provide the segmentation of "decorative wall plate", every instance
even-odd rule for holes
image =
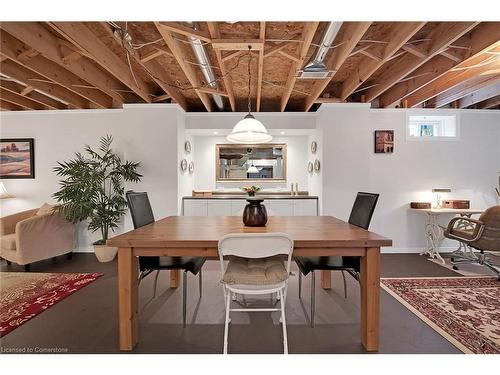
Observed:
[[[181,170],[185,172],[187,169],[187,161],[186,159],[182,159],[181,164],[180,163]]]
[[[188,140],[186,140],[185,143],[185,149],[186,153],[190,154],[192,149],[190,141]]]
[[[316,159],[314,163],[314,170],[315,172],[319,172],[320,170],[320,163],[319,159]]]
[[[311,151],[313,154],[316,153],[317,149],[317,143],[316,141],[312,141],[311,144]]]
[[[313,163],[310,161],[309,160],[307,168],[308,172],[308,173],[312,174],[314,169]]]
[[[194,163],[192,160],[189,164],[189,168],[187,169],[189,169],[189,173],[192,174],[194,171]]]

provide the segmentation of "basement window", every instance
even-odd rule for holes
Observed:
[[[454,140],[458,139],[459,133],[457,115],[407,115],[407,126],[406,131],[408,140]]]

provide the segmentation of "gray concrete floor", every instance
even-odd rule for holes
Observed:
[[[32,272],[100,272],[104,274],[101,278],[60,302],[0,339],[0,346],[3,351],[13,348],[60,348],[70,353],[118,353],[117,284],[116,262],[99,264],[93,254],[75,254],[71,261],[63,257],[32,264]],[[221,353],[223,340],[224,306],[217,261],[208,261],[203,272],[203,298],[198,299],[198,278],[190,274],[188,278],[188,327],[182,328],[181,289],[169,289],[169,273],[165,271],[160,274],[156,298],[152,299],[154,276],[149,276],[140,283],[140,341],[134,352],[139,353]],[[286,308],[289,349],[290,353],[365,353],[360,341],[359,287],[355,280],[348,276],[348,299],[343,296],[342,279],[339,272],[334,272],[332,290],[322,290],[319,285],[320,276],[316,278],[316,316],[314,329],[309,326],[310,276],[304,278],[302,300],[298,300],[298,270],[294,268],[295,275],[290,282]],[[381,294],[380,353],[460,353],[457,349],[383,290]],[[233,313],[229,336],[229,353],[282,353],[282,336],[278,313],[257,312],[253,313]],[[382,256],[381,271],[383,277],[456,276],[458,275],[415,254],[386,254]],[[22,272],[22,267],[14,265],[8,266],[2,261],[1,272]],[[261,301],[246,301],[260,304],[271,303],[270,297],[263,296]]]

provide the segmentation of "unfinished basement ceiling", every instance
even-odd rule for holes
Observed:
[[[247,111],[249,67],[251,72],[252,112],[295,112],[315,111],[323,103],[354,102],[370,102],[374,108],[408,107],[500,109],[500,22],[344,22],[335,29],[335,37],[323,61],[326,68],[325,78],[301,78],[301,72],[317,51],[330,22],[195,22],[110,22],[4,22],[0,24],[0,108],[8,111],[86,108],[119,108],[124,103],[177,103],[187,111]],[[194,53],[193,42],[203,50],[215,78],[215,82],[207,82],[198,56]],[[217,107],[214,97],[222,97],[223,109]]]

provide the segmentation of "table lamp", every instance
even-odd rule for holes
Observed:
[[[435,195],[435,201],[434,208],[440,208],[442,207],[441,202],[441,193],[447,193],[451,192],[451,189],[449,188],[433,188],[432,191]]]
[[[14,197],[13,195],[9,194],[4,185],[3,182],[0,181],[0,199],[12,198]]]

